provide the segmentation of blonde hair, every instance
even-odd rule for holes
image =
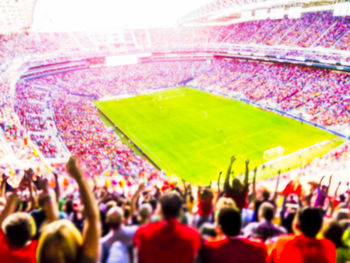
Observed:
[[[220,210],[224,208],[231,208],[237,211],[239,211],[239,210],[234,200],[230,198],[225,197],[221,197],[218,201],[216,205],[215,216],[214,214],[215,220],[216,222]]]
[[[41,237],[40,237],[36,255],[37,263],[44,263],[48,262],[53,263],[72,263],[77,262],[78,257],[80,256],[80,252],[82,243],[82,237],[78,229],[74,226],[72,222],[68,220],[59,220],[54,222],[47,225],[43,230]]]

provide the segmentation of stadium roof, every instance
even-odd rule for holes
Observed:
[[[34,31],[54,32],[65,31],[89,31],[108,32],[128,28],[139,28],[173,26],[180,24],[198,24],[202,25],[207,24],[229,24],[242,17],[242,12],[250,13],[254,10],[262,11],[262,17],[273,8],[280,9],[287,6],[294,6],[311,4],[318,5],[324,5],[342,2],[348,2],[348,0],[190,0],[179,0],[175,1],[169,0],[130,0],[126,1],[108,0],[0,0],[0,34],[7,34],[15,32],[21,32],[29,30]],[[254,11],[254,18],[257,18],[257,12]],[[248,14],[251,18],[252,14]]]
[[[202,25],[207,24],[212,24],[231,23],[236,19],[248,17],[246,20],[250,20],[254,17],[256,19],[260,19],[259,14],[261,18],[265,18],[271,14],[276,15],[279,11],[283,16],[283,12],[290,8],[301,8],[313,6],[328,6],[340,3],[350,2],[347,0],[214,0],[209,3],[204,5],[197,9],[190,12],[181,18],[181,24],[198,24]],[[272,9],[277,12],[271,12]],[[257,16],[257,11],[259,15]]]
[[[116,29],[135,28],[157,27],[170,26],[176,25],[181,17],[192,10],[207,3],[212,0],[179,0],[175,1],[171,0],[127,0],[129,1],[114,0],[37,0],[38,2],[35,12],[34,21],[32,28],[33,31],[115,31]]]
[[[9,33],[23,31],[30,27],[33,21],[33,13],[37,0],[0,0],[0,34],[7,34]]]
[[[29,30],[34,31],[114,31],[115,29],[157,27],[169,26],[176,25],[181,17],[192,10],[207,3],[212,0],[179,0],[175,1],[169,0],[130,0],[126,1],[116,0],[18,0],[0,0],[0,34],[5,34],[21,32]]]

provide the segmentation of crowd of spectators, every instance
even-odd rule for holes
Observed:
[[[302,13],[300,18],[294,19],[286,17],[279,19],[269,19],[254,21],[243,22],[217,28],[212,34],[209,40],[214,40],[221,43],[248,44],[256,44],[272,46],[289,46],[292,50],[294,46],[298,48],[320,47],[336,49],[347,50],[348,44],[348,37],[349,21],[348,17],[341,17],[333,16],[332,12],[329,11],[325,12],[316,12]],[[217,35],[220,37],[215,37]]]
[[[301,13],[301,18],[290,18],[286,16],[279,19],[262,19],[236,23],[226,26],[181,27],[175,28],[161,28],[126,30],[120,33],[125,37],[113,39],[113,35],[91,34],[83,32],[64,33],[38,33],[32,32],[4,35],[0,35],[0,65],[11,58],[19,57],[36,54],[54,53],[60,51],[62,56],[65,52],[76,52],[84,50],[90,52],[104,52],[105,54],[123,52],[127,50],[147,50],[166,51],[211,49],[214,43],[214,50],[219,50],[225,44],[258,45],[253,52],[257,52],[265,46],[270,47],[289,47],[283,51],[285,55],[289,51],[302,52],[303,56],[309,56],[308,48],[321,47],[336,51],[349,50],[349,18],[345,16],[334,16],[331,11]],[[323,52],[316,52],[316,59],[328,55]],[[346,59],[348,55],[341,53],[341,59]],[[235,49],[235,45],[227,48]]]
[[[290,65],[286,67],[284,64],[268,63],[240,60],[216,60],[214,70],[200,75],[189,83],[189,85],[211,91],[240,98],[248,99],[257,103],[282,110],[302,117],[307,120],[326,126],[330,126],[343,132],[348,132],[349,114],[349,89],[347,88],[350,80],[347,74],[334,72],[329,70],[315,69],[308,67]]]
[[[196,186],[183,181],[170,181],[165,178],[158,178],[157,184],[151,183],[157,178],[150,178],[146,181],[140,178],[135,179],[132,184],[105,185],[97,179],[87,176],[81,169],[77,158],[71,157],[64,169],[72,176],[68,183],[61,182],[59,174],[54,173],[51,180],[30,169],[26,170],[18,187],[14,187],[9,183],[7,174],[3,174],[1,179],[0,252],[3,262],[188,262],[346,262],[350,259],[349,236],[350,231],[349,204],[349,181],[335,182],[331,175],[323,176],[318,182],[310,181],[307,186],[301,184],[299,178],[294,178],[286,183],[280,173],[276,178],[272,187],[264,188],[257,181],[257,169],[250,170],[249,161],[246,161],[246,171],[243,177],[233,175],[235,157],[231,158],[228,168],[223,177],[220,172],[217,186]],[[343,153],[331,154],[337,158],[342,158]]]

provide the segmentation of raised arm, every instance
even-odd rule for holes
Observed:
[[[30,196],[30,204],[29,211],[35,209],[37,206],[37,204],[36,187],[33,181],[33,177],[34,173],[32,169],[29,169],[25,171],[26,176],[28,177],[29,183],[28,188]]]
[[[218,189],[217,189],[219,196],[221,191],[220,186],[222,174],[222,171],[220,171],[217,182],[217,185]]]
[[[229,191],[231,187],[230,186],[230,181],[229,183],[232,167],[232,166],[235,160],[235,158],[236,157],[232,156],[230,162],[230,163],[228,167],[226,176],[224,185],[224,189],[225,191]]]
[[[32,210],[36,208],[37,207],[37,203],[36,188],[32,180],[31,180],[29,185],[30,201],[31,205],[30,210]]]
[[[84,205],[84,210],[86,218],[86,221],[84,226],[83,237],[82,254],[93,260],[99,260],[99,239],[101,234],[100,223],[99,210],[96,201],[92,192],[89,188],[83,173],[79,167],[77,159],[75,157],[71,157],[66,165],[67,170],[72,177],[74,178],[78,185],[80,192],[81,199]]]
[[[134,194],[131,199],[131,205],[130,214],[133,215],[135,214],[133,213],[137,210],[136,205],[138,199],[141,193],[145,187],[144,181],[143,183],[142,181],[139,185],[139,186],[137,190]]]
[[[38,199],[45,200],[46,206],[45,204],[45,209],[44,209],[46,217],[49,223],[59,219],[59,216],[58,205],[56,201],[56,197],[55,194],[52,189],[49,189],[48,180],[45,178],[41,177],[38,183],[42,192],[39,194]]]
[[[4,174],[2,174],[1,190],[0,197],[5,197],[6,189],[6,185],[7,179],[8,177]]]
[[[317,189],[320,190],[320,188],[325,177],[326,176],[322,176],[322,177],[319,182]]]
[[[341,182],[340,180],[336,188],[333,199],[336,200],[338,193],[339,188],[341,184]]]
[[[280,179],[281,171],[280,169],[278,172],[278,174],[276,184],[274,194],[272,200],[274,202],[275,202],[278,194],[278,188]]]
[[[18,202],[19,199],[18,198],[17,194],[14,192],[8,196],[7,202],[3,210],[0,215],[0,226],[2,226],[3,221],[11,214],[14,212],[15,212]]]
[[[60,190],[58,178],[58,174],[54,172],[53,174],[55,179],[55,189],[56,199],[57,203],[59,203],[60,195]]]
[[[254,168],[254,173],[252,183],[252,199],[250,200],[255,201],[256,201],[256,179],[257,171],[257,167]]]
[[[336,188],[333,198],[329,200],[330,206],[330,216],[332,216],[334,212],[335,208],[334,204],[337,198],[339,188],[341,184],[341,182],[340,180]]]
[[[249,162],[251,161],[247,160],[246,159],[245,165],[245,169],[244,184],[244,189],[247,190],[248,190],[249,186]]]
[[[328,195],[329,190],[332,180],[333,175],[332,174],[329,178],[328,186],[327,187],[326,194]]]

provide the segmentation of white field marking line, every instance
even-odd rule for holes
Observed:
[[[242,139],[246,138],[250,138],[255,136],[259,134],[263,134],[269,132],[267,131],[271,131],[271,129],[267,130],[266,130],[254,133],[250,133],[245,136],[240,136],[239,138],[232,140],[227,140],[231,143],[234,143]],[[206,151],[217,148],[219,146],[221,146],[226,144],[228,143],[219,143],[221,144],[216,143],[216,144],[210,147],[205,148],[207,149],[202,149],[202,150],[198,152]],[[200,140],[193,142],[193,144],[204,141],[204,139],[202,140]]]
[[[162,92],[164,91],[174,89],[179,87],[167,87],[165,88],[156,88],[149,90],[143,90],[138,93],[134,94],[132,93],[128,93],[111,96],[105,96],[101,98],[98,99],[98,101],[102,101],[117,100],[122,99],[135,97],[141,95],[150,95],[157,92]]]
[[[131,138],[130,135],[127,135],[132,142],[136,145],[143,151],[145,149],[151,153],[153,155],[151,159],[153,160],[154,159],[153,156],[155,157],[157,161],[159,161],[160,164],[167,169],[170,168],[166,165],[164,165],[164,162],[160,160],[158,156],[152,151],[142,143],[141,143],[137,137],[133,136],[135,138]],[[118,125],[111,120],[113,124],[119,128],[122,132],[126,134],[125,131],[125,129],[122,130]],[[101,106],[102,109],[105,109],[103,108],[105,107]],[[158,163],[157,164],[158,166]]]
[[[332,142],[328,140],[324,140],[326,141],[322,141],[308,147],[304,148],[302,148],[296,151],[278,158],[268,162],[264,163],[265,166],[270,165],[272,165],[277,162],[281,161],[290,157],[294,155],[301,154],[308,151],[309,150],[313,148],[324,146]]]

